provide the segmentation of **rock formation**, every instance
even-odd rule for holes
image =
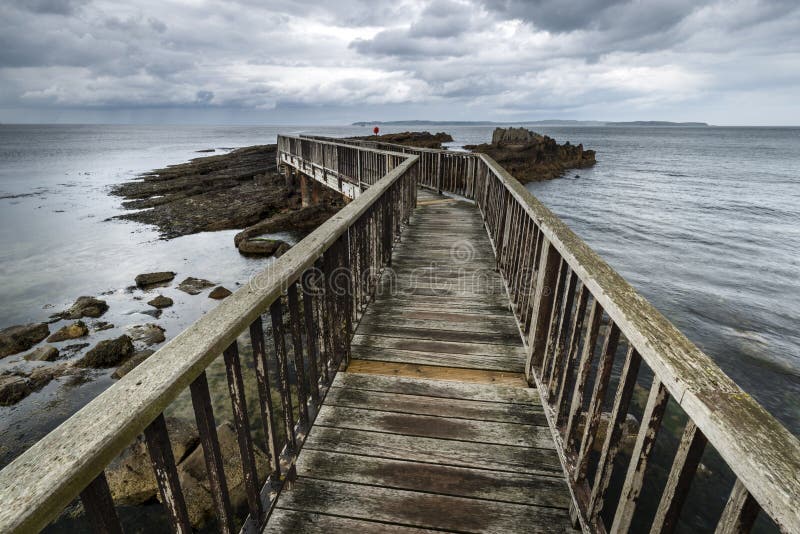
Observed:
[[[591,150],[584,150],[582,145],[573,145],[568,142],[560,145],[552,138],[521,128],[496,128],[493,134],[491,144],[469,145],[464,147],[473,151],[487,154],[505,168],[509,173],[522,182],[540,181],[554,178],[560,176],[568,169],[589,167],[595,164],[595,152]]]
[[[433,134],[427,132],[407,132],[395,133],[357,137],[349,138],[353,139],[386,142],[421,148],[441,149],[444,142],[453,142],[453,139],[450,134],[443,132]]]

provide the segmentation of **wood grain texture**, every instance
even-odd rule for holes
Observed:
[[[524,377],[521,373],[475,369],[467,369],[394,362],[362,360],[353,360],[348,368],[348,372],[355,373],[404,377],[456,381],[477,384],[497,384],[515,387],[528,387]]]

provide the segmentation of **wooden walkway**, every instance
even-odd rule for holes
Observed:
[[[461,532],[570,532],[569,493],[536,390],[527,387],[522,373],[525,355],[500,277],[495,271],[494,256],[478,211],[472,204],[420,191],[417,211],[392,257],[392,269],[383,274],[380,293],[360,321],[352,346],[353,360],[347,371],[338,373],[297,461],[297,482],[280,496],[265,531],[272,532],[422,532],[434,530]]]

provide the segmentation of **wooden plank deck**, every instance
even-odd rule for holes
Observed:
[[[419,205],[392,258],[392,271],[384,275],[381,286],[384,290],[369,307],[356,330],[349,369],[337,375],[299,457],[296,484],[281,494],[265,531],[272,532],[533,532],[570,532],[569,493],[536,390],[527,387],[522,374],[525,357],[516,323],[510,312],[480,215],[471,204],[420,191]]]

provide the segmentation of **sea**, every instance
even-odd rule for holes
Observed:
[[[742,387],[797,436],[800,431],[800,128],[754,127],[535,126],[535,131],[597,151],[597,163],[593,168],[568,171],[561,178],[527,185],[528,189],[558,215]],[[93,336],[91,341],[118,336],[129,324],[151,322],[145,301],[128,289],[139,272],[174,270],[179,280],[187,276],[203,277],[234,290],[273,260],[242,258],[233,246],[233,230],[161,240],[156,228],[113,218],[125,212],[120,198],[109,195],[110,187],[153,169],[210,154],[197,151],[214,149],[216,155],[237,147],[276,142],[277,133],[338,136],[367,135],[372,127],[346,126],[263,126],[0,125],[0,327],[46,320],[48,316],[69,306],[81,294],[105,298],[112,309],[102,318],[117,326]],[[105,372],[90,380],[69,385],[56,381],[13,406],[0,408],[0,467],[5,464],[114,382]],[[167,288],[163,293],[177,300],[158,322],[166,328],[167,339],[176,335],[217,303]],[[493,126],[426,125],[424,129],[451,133],[453,149],[490,140]],[[414,128],[383,125],[382,134]],[[0,370],[24,363],[0,361]],[[299,236],[279,235],[294,242]]]

